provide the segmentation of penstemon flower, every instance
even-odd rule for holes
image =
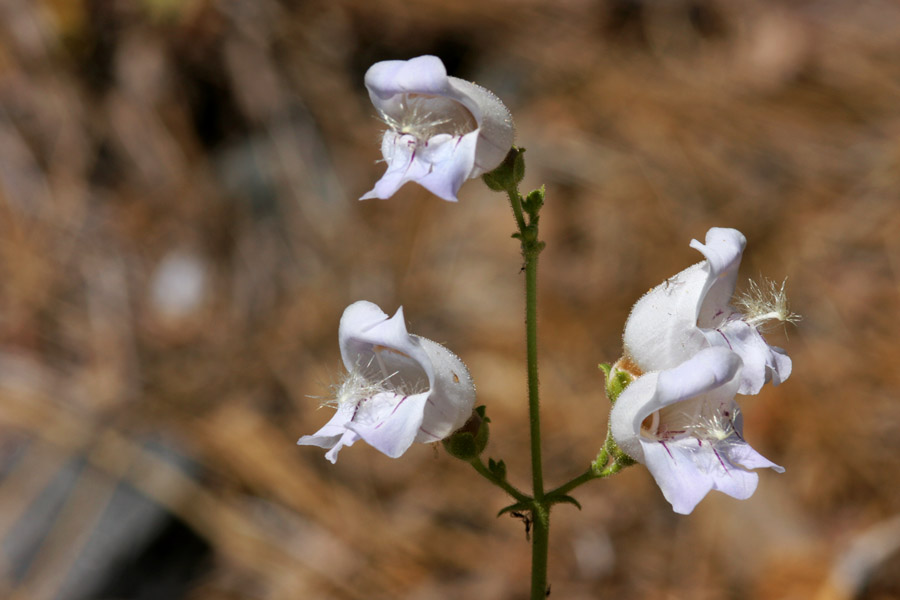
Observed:
[[[514,137],[514,125],[509,111],[493,93],[473,83],[448,76],[441,60],[433,56],[421,56],[407,61],[385,61],[374,64],[366,73],[365,82],[371,99],[381,118],[389,126],[382,137],[382,153],[389,168],[372,190],[360,198],[390,198],[405,182],[414,181],[446,201],[457,201],[458,191],[466,179],[474,178],[497,167],[511,148]]]
[[[646,465],[675,512],[688,515],[710,490],[718,490],[737,499],[749,498],[757,487],[758,475],[749,469],[769,467],[779,472],[785,471],[755,451],[743,438],[741,414],[734,398],[740,384],[742,363],[738,355],[722,347],[712,347],[701,350],[688,360],[674,368],[638,376],[619,396],[610,414],[610,430],[620,449],[632,458]]]
[[[712,346],[723,346],[736,352],[743,361],[739,394],[755,394],[769,381],[776,385],[787,379],[791,372],[791,361],[781,348],[769,346],[760,333],[767,323],[793,321],[798,318],[788,311],[783,290],[771,285],[766,292],[754,284],[748,297],[735,301],[747,312],[743,312],[731,304],[746,238],[736,229],[712,228],[707,232],[705,245],[693,239],[690,245],[702,253],[707,260],[690,267],[663,282],[642,297],[634,306],[625,326],[624,343],[625,356],[643,372],[655,371],[672,368],[690,358],[700,350]]]
[[[441,440],[464,425],[472,414],[475,397],[474,385],[466,367],[457,356],[444,347],[428,339],[407,333],[401,306],[391,319],[374,303],[359,301],[345,309],[339,328],[339,340],[342,358],[348,373],[335,390],[335,398],[326,404],[334,405],[337,411],[330,421],[314,434],[301,437],[297,444],[318,446],[327,449],[326,458],[334,463],[341,448],[351,445],[360,439],[392,458],[400,457],[414,442],[428,443]]]

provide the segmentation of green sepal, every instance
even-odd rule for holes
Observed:
[[[485,406],[479,406],[473,411],[472,415],[464,426],[443,440],[442,443],[448,453],[453,456],[462,460],[469,461],[477,458],[484,451],[489,439],[489,425],[490,420],[486,415]]]
[[[607,442],[606,447],[614,465],[618,465],[620,467],[625,467],[633,465],[638,462],[621,450],[615,441],[615,439],[610,435]],[[608,470],[613,466],[607,464],[600,468],[601,471]]]
[[[501,192],[515,190],[524,177],[525,169],[524,157],[525,149],[513,146],[503,161],[498,167],[491,171],[482,175],[482,179],[491,190]]]
[[[497,513],[497,518],[507,513],[515,511],[531,510],[531,503],[520,502],[507,506],[503,508]]]
[[[623,452],[619,450],[619,454],[616,459],[617,464],[623,467],[631,466],[637,464],[637,461]]]
[[[635,378],[630,373],[615,369],[607,363],[601,363],[598,367],[604,372],[606,393],[611,403],[614,404],[620,395]]]

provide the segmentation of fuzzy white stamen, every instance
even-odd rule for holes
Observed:
[[[458,137],[476,129],[477,123],[471,113],[462,105],[450,99],[419,94],[404,94],[400,99],[400,110],[398,114],[391,115],[379,109],[379,117],[391,130],[399,135],[409,135],[415,138],[417,143],[425,143],[434,136],[443,133]]]
[[[332,394],[322,402],[320,406],[337,408],[346,404],[355,404],[364,399],[371,398],[380,393],[392,391],[392,387],[388,382],[390,376],[374,381],[366,379],[362,372],[355,369],[346,373],[341,381],[331,386]]]
[[[779,287],[774,281],[766,280],[762,286],[758,285],[755,281],[749,280],[749,290],[735,299],[735,303],[745,315],[744,321],[762,332],[771,328],[773,324],[788,323],[796,323],[801,320],[801,316],[790,311],[785,290],[786,278]]]
[[[697,424],[689,426],[693,435],[699,439],[714,442],[723,442],[737,435],[733,421],[733,416],[726,416],[723,414],[716,414],[711,417],[704,417],[699,420]]]

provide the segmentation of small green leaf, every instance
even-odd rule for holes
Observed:
[[[530,503],[519,502],[514,504],[507,506],[503,508],[497,513],[497,518],[507,513],[515,511],[530,510],[531,508]]]
[[[500,480],[505,481],[506,479],[507,471],[505,463],[503,460],[497,461],[492,460],[494,459],[489,459],[488,468],[491,473]]]
[[[561,503],[567,503],[571,504],[575,506],[581,511],[582,507],[578,501],[572,497],[568,495],[563,495],[561,496],[556,496],[552,498],[548,499],[552,504]]]
[[[541,188],[531,191],[526,197],[523,203],[523,208],[529,215],[532,219],[532,223],[536,224],[538,217],[538,213],[543,205],[545,197],[545,188],[543,185]]]

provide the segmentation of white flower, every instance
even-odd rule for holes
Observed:
[[[444,200],[457,201],[457,192],[467,178],[474,178],[499,166],[512,146],[515,129],[509,111],[493,93],[473,83],[448,76],[441,60],[433,56],[421,56],[407,61],[382,61],[371,66],[365,75],[365,83],[373,104],[388,127],[382,139],[382,153],[389,168],[375,186],[360,199],[389,198],[406,182],[413,180]]]
[[[723,346],[736,352],[743,361],[739,394],[756,394],[767,381],[776,385],[787,379],[791,372],[791,361],[781,348],[769,346],[759,331],[771,320],[789,321],[796,319],[784,306],[784,295],[772,286],[774,297],[771,303],[743,300],[742,305],[751,311],[745,314],[731,304],[742,253],[746,243],[745,237],[735,229],[713,228],[707,232],[705,245],[693,239],[690,245],[701,252],[707,259],[668,279],[645,295],[635,304],[625,326],[624,339],[625,355],[643,372],[656,371],[675,367],[696,354],[699,350],[712,346]]]
[[[472,413],[475,397],[474,385],[466,367],[456,355],[433,341],[407,333],[401,307],[391,319],[374,303],[359,301],[345,309],[339,328],[339,340],[342,358],[348,372],[342,384],[338,385],[333,403],[338,410],[331,420],[313,435],[300,437],[298,444],[319,446],[327,449],[326,458],[334,463],[341,448],[351,445],[360,439],[392,458],[400,457],[414,442],[428,443],[439,441],[464,425]]]
[[[619,448],[631,457],[647,466],[664,495],[677,513],[689,514],[710,490],[718,490],[737,499],[749,498],[757,487],[758,475],[749,469],[769,467],[779,472],[785,471],[755,451],[743,438],[741,416],[734,398],[740,384],[741,360],[737,354],[721,347],[703,349],[675,368],[646,374],[637,378],[619,396],[610,414],[610,430]]]

